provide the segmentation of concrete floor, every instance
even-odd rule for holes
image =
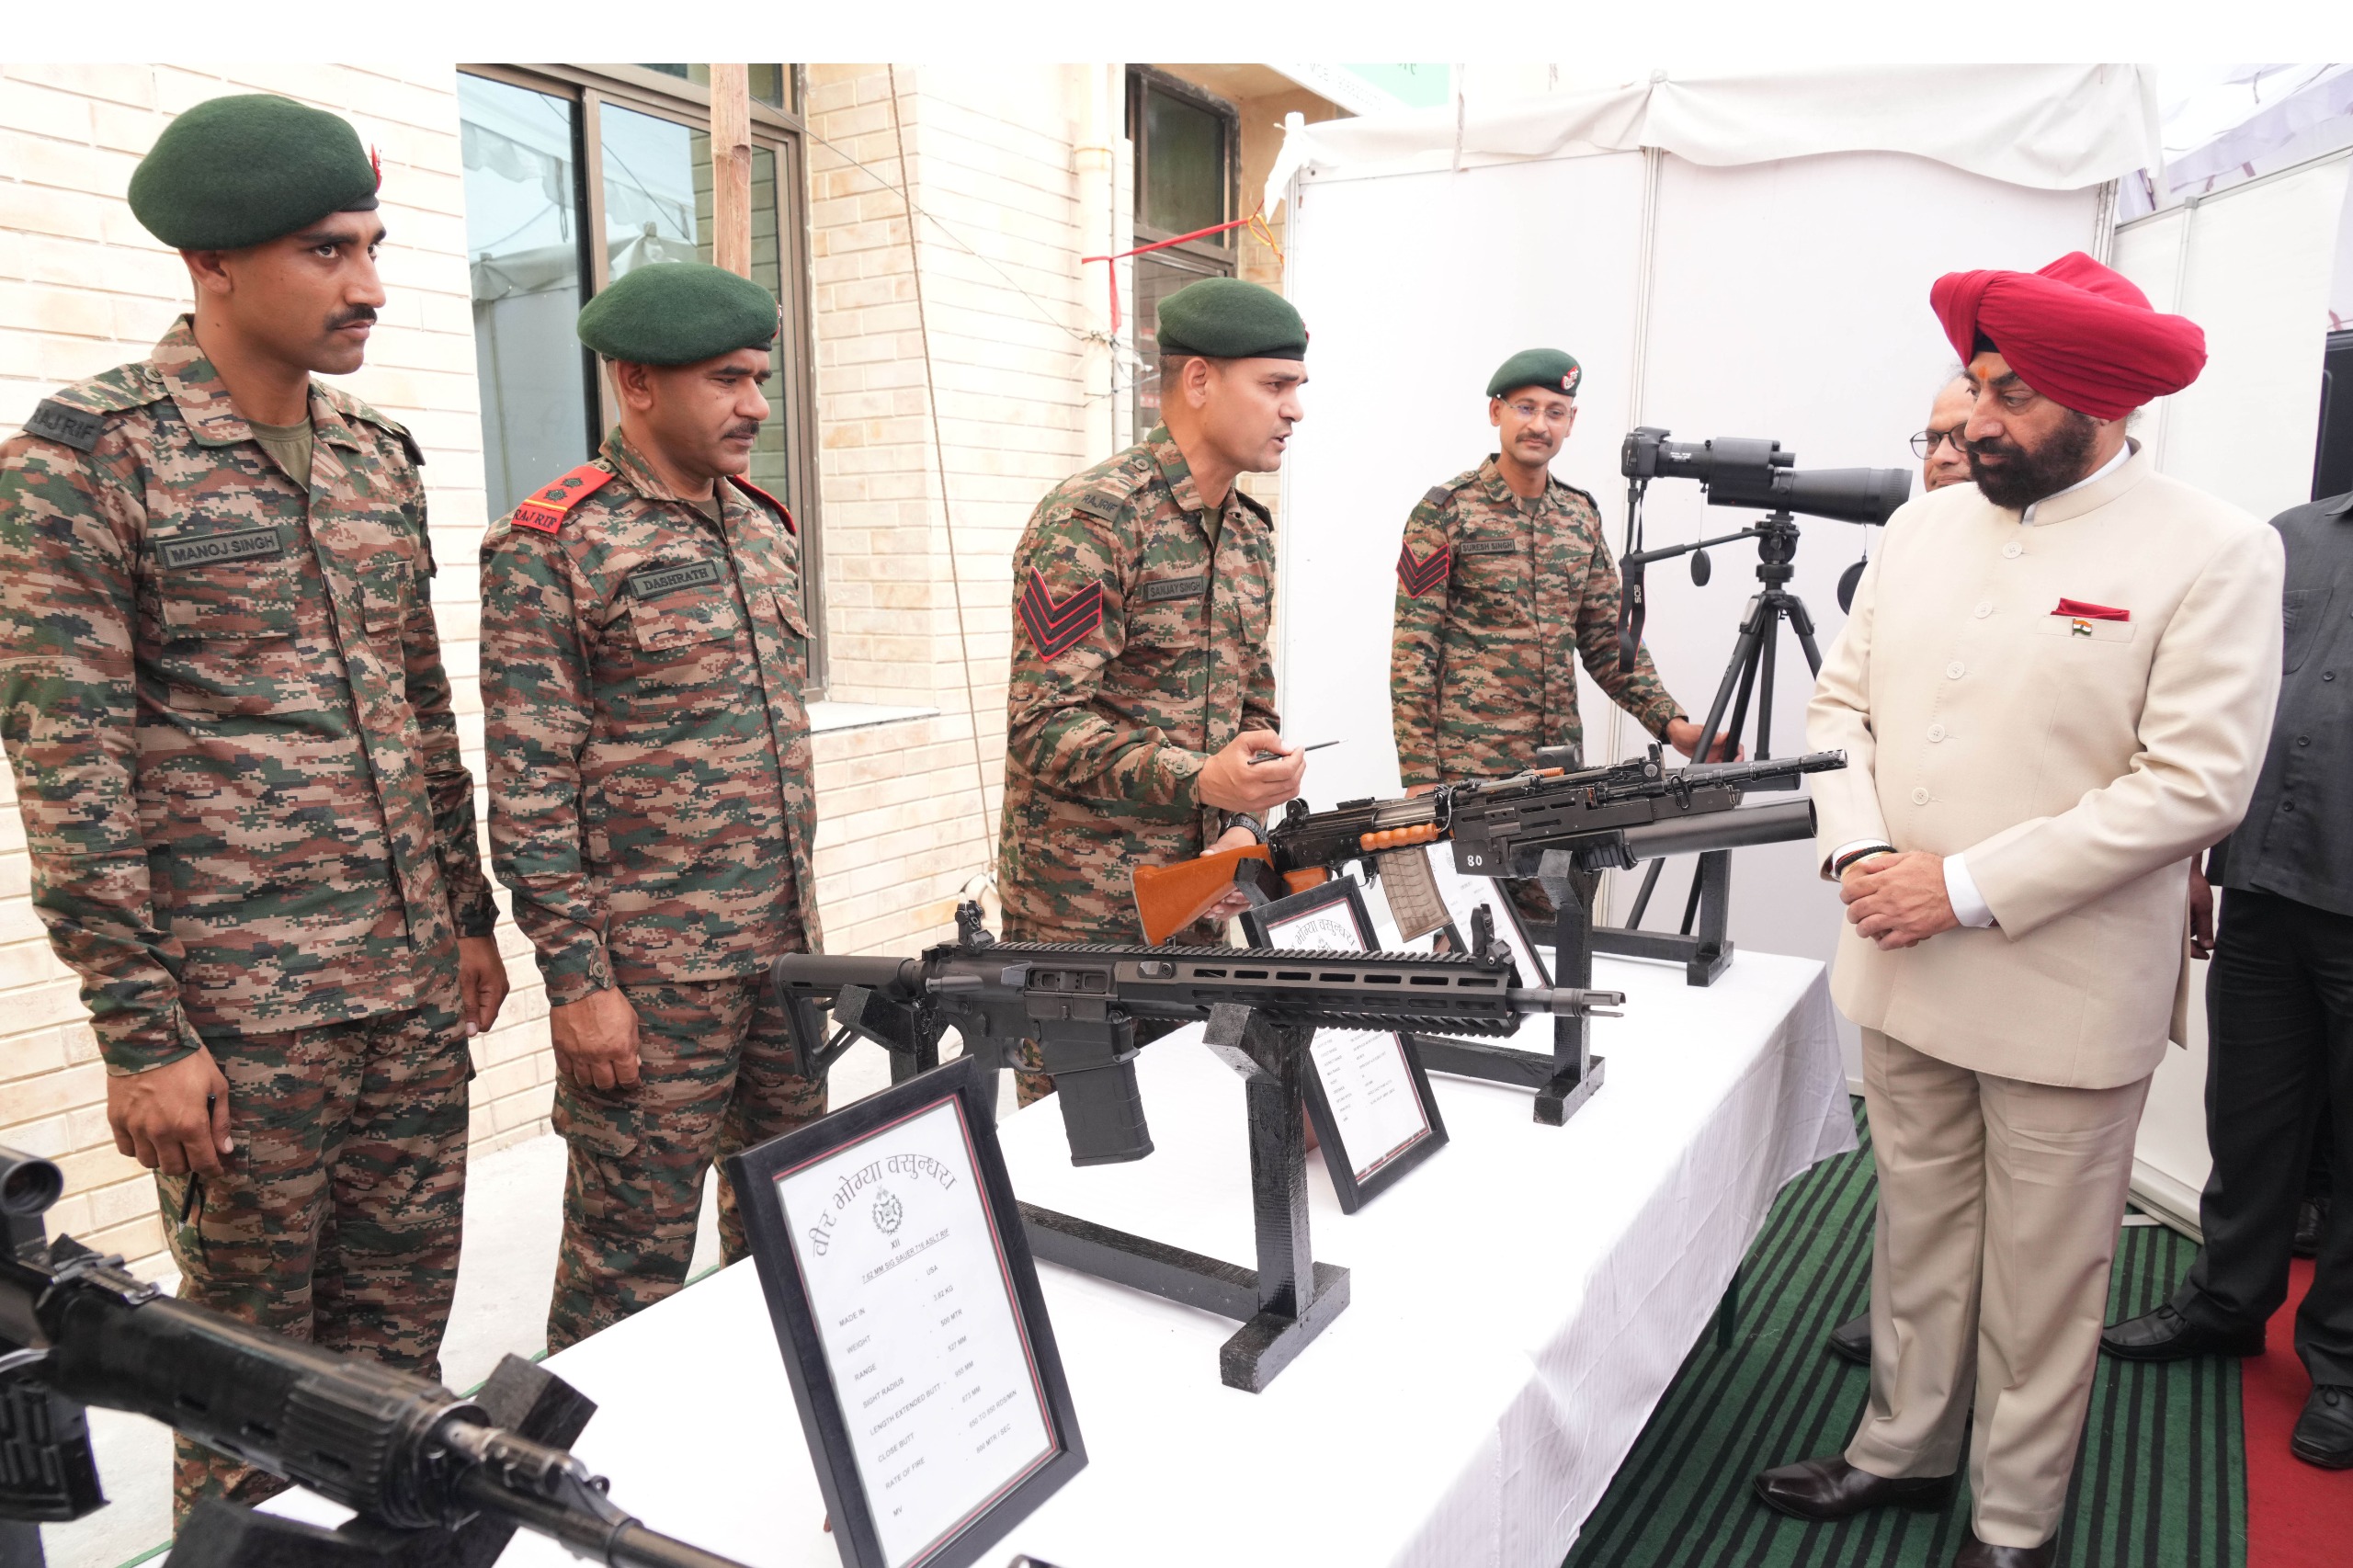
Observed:
[[[445,1381],[453,1390],[470,1390],[486,1378],[505,1353],[533,1356],[544,1349],[544,1324],[561,1234],[565,1146],[549,1133],[470,1162],[460,1278],[442,1355]],[[169,1542],[171,1444],[169,1430],[143,1417],[93,1409],[88,1415],[108,1506],[72,1525],[41,1527],[51,1568],[116,1568],[161,1551]],[[831,1075],[832,1104],[842,1106],[888,1085],[888,1059],[877,1047],[860,1043],[836,1063]],[[690,1279],[717,1266],[716,1177],[707,1183]],[[1001,1074],[1000,1116],[1012,1107],[1011,1074]]]

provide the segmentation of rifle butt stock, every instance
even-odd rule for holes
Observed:
[[[1238,885],[1250,885],[1271,899],[1290,891],[1284,880],[1273,869],[1270,849],[1263,844],[1212,853],[1167,867],[1138,865],[1131,873],[1131,890],[1147,946],[1159,946],[1202,917]]]

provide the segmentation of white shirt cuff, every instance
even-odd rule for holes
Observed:
[[[1995,925],[1994,915],[1979,891],[1966,865],[1964,855],[1956,854],[1945,858],[1942,863],[1943,877],[1949,903],[1957,919],[1964,927],[1984,928]]]

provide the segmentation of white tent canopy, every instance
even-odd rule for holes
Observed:
[[[1835,153],[1875,151],[1908,153],[2014,186],[2052,190],[2080,189],[2159,164],[2161,138],[2154,75],[2143,66],[2099,65],[1844,67],[1766,74],[1653,74],[1643,82],[1490,106],[1472,103],[1306,125],[1294,115],[1266,187],[1266,210],[1274,211],[1295,173],[1365,176],[1454,169],[1501,161],[1570,157],[1654,148],[1694,164],[1724,167]]]

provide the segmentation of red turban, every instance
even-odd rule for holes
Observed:
[[[1931,286],[1931,303],[1955,351],[1965,363],[1974,356],[1981,334],[2031,389],[2063,405],[2097,419],[2118,419],[2154,398],[2177,392],[2195,381],[2207,360],[2204,335],[2197,324],[2183,316],[2156,312],[2137,286],[2083,253],[2075,251],[2034,273],[1986,270],[1946,274]]]

